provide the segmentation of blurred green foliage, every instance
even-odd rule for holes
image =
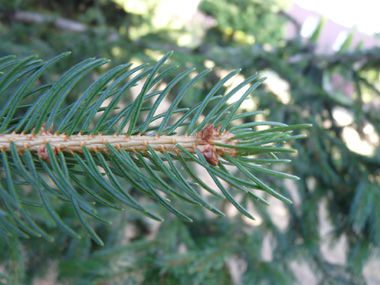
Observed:
[[[207,216],[203,211],[194,211],[194,224],[187,224],[156,208],[157,212],[166,217],[163,224],[157,225],[132,212],[116,215],[100,209],[102,215],[114,221],[112,226],[93,224],[106,246],[100,249],[90,238],[75,240],[58,231],[55,243],[47,243],[38,239],[20,240],[15,237],[5,241],[0,239],[0,281],[6,283],[48,280],[78,284],[185,284],[191,280],[193,284],[230,284],[239,280],[243,284],[287,284],[296,281],[298,264],[311,268],[314,279],[329,284],[364,284],[363,268],[370,257],[378,255],[380,246],[380,157],[379,142],[380,124],[379,83],[380,49],[376,48],[368,50],[350,48],[348,41],[337,54],[321,55],[315,52],[319,29],[308,42],[299,38],[284,40],[284,26],[287,20],[278,12],[289,4],[282,1],[247,0],[231,1],[203,0],[198,8],[204,12],[201,24],[156,27],[153,16],[160,1],[147,1],[151,6],[133,14],[133,9],[124,10],[123,1],[89,0],[53,1],[43,0],[9,1],[1,0],[0,5],[0,56],[14,54],[21,56],[37,54],[45,60],[69,49],[73,55],[48,76],[57,76],[79,61],[92,56],[112,58],[111,66],[127,62],[154,61],[168,50],[175,50],[171,62],[185,67],[196,67],[200,70],[210,66],[216,66],[209,80],[198,86],[183,104],[190,106],[199,100],[205,92],[218,81],[225,70],[241,67],[244,78],[258,71],[268,75],[268,82],[276,77],[285,88],[279,93],[268,83],[255,91],[252,101],[253,107],[267,112],[261,119],[280,121],[289,124],[314,123],[308,139],[294,145],[299,152],[288,171],[301,177],[301,181],[291,184],[276,180],[270,181],[296,202],[292,206],[274,205],[268,208],[246,206],[255,212],[262,222],[253,226],[239,215],[221,219]],[[343,240],[347,243],[341,249],[344,261],[331,262],[323,248]],[[57,26],[54,21],[61,16],[86,26],[84,31],[76,32]],[[19,11],[34,12],[49,20],[41,23],[14,18]],[[81,232],[81,228],[73,215],[67,213],[65,221]],[[338,116],[343,113],[351,120],[343,123]],[[53,230],[56,226],[47,219],[45,225]],[[69,212],[63,205],[59,210],[62,215]],[[185,35],[189,40],[184,44],[178,39]],[[221,209],[228,210],[227,204],[217,204]],[[285,213],[276,218],[276,209]],[[108,69],[98,69],[99,75]],[[242,205],[249,203],[243,199]]]
[[[220,1],[216,0],[205,0],[199,5],[199,9],[214,18],[217,23],[215,30],[219,32],[218,38],[221,44],[228,45],[233,44],[233,42],[240,43],[249,43],[247,44],[261,43],[276,44],[283,39],[286,25],[286,19],[277,15],[278,12],[289,7],[290,1],[274,1],[270,0],[265,2],[248,0],[232,1],[224,0]]]

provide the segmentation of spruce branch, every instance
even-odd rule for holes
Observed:
[[[178,67],[167,67],[165,63],[171,55],[170,51],[152,67],[145,64],[132,68],[131,64],[120,65],[110,69],[93,82],[73,103],[67,105],[66,98],[86,75],[108,62],[104,59],[87,59],[72,67],[54,82],[42,85],[41,77],[46,75],[48,69],[70,53],[64,53],[45,62],[32,57],[21,59],[6,57],[0,58],[0,97],[2,104],[0,111],[0,169],[2,176],[0,187],[0,235],[32,236],[43,237],[50,241],[55,239],[36,222],[41,219],[32,208],[42,208],[55,224],[64,230],[68,235],[78,238],[78,234],[58,213],[58,207],[63,204],[69,204],[88,233],[98,244],[104,244],[88,222],[85,215],[104,223],[112,223],[99,215],[97,203],[116,210],[123,210],[127,206],[155,220],[162,221],[160,217],[140,204],[132,188],[160,204],[175,215],[186,221],[193,220],[173,205],[176,198],[191,204],[201,206],[217,215],[224,216],[222,212],[207,201],[202,194],[204,190],[217,197],[229,200],[242,213],[253,220],[251,214],[234,199],[234,191],[239,191],[265,205],[269,205],[260,192],[265,192],[287,203],[292,202],[268,185],[258,176],[262,174],[297,180],[296,176],[267,168],[263,166],[290,161],[278,158],[276,154],[296,152],[282,145],[286,142],[305,137],[305,134],[291,134],[295,130],[307,128],[309,124],[289,126],[283,123],[271,122],[254,122],[235,124],[236,120],[247,118],[263,112],[259,111],[239,114],[240,106],[263,80],[256,74],[248,78],[223,96],[218,94],[227,81],[240,71],[236,69],[223,78],[205,95],[203,100],[190,108],[179,108],[180,102],[189,90],[208,74],[210,70],[200,72],[185,84],[165,112],[159,113],[158,108],[172,89],[187,78],[194,70],[190,69],[180,73],[160,89],[159,84]],[[218,189],[214,189],[205,183],[194,170],[193,165],[201,166],[215,183]],[[143,85],[136,98],[128,104],[121,104],[129,92],[139,84]],[[228,104],[229,99],[248,86],[235,103]],[[26,184],[32,186],[33,191],[25,191]],[[257,126],[268,126],[263,130],[256,130]]]
[[[12,142],[15,146],[18,153],[23,153],[26,149],[37,152],[39,157],[45,160],[49,161],[46,145],[49,144],[54,151],[55,155],[62,151],[71,153],[82,152],[84,147],[93,152],[109,152],[107,145],[108,144],[120,151],[121,149],[134,152],[148,152],[147,145],[151,146],[156,151],[164,152],[167,151],[179,154],[179,150],[176,146],[177,142],[179,144],[191,153],[195,153],[196,149],[200,150],[209,163],[216,166],[218,165],[218,160],[217,155],[223,155],[227,153],[233,156],[238,152],[233,146],[238,142],[232,140],[233,135],[228,132],[219,133],[212,124],[206,126],[194,136],[189,136],[187,133],[182,136],[175,135],[169,136],[165,135],[161,136],[157,134],[154,136],[133,135],[135,136],[113,134],[115,135],[106,135],[102,134],[96,135],[91,134],[87,135],[78,134],[69,136],[65,134],[52,133],[42,128],[38,134],[18,134],[14,132],[10,134],[4,134],[0,135],[0,151],[10,151]],[[228,145],[228,147],[218,146],[221,145]]]

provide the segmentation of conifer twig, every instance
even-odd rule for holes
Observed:
[[[99,151],[108,153],[107,143],[119,150],[123,150],[135,152],[148,152],[147,145],[151,146],[154,150],[159,152],[170,151],[179,154],[179,150],[176,144],[180,144],[184,148],[191,153],[196,153],[196,149],[200,150],[208,162],[214,165],[218,165],[217,155],[223,155],[227,153],[233,157],[236,153],[236,149],[219,146],[215,146],[215,143],[220,143],[233,145],[238,144],[236,140],[232,141],[231,139],[234,135],[226,131],[219,133],[217,129],[211,124],[206,126],[194,136],[184,135],[175,135],[169,136],[156,134],[155,136],[140,135],[119,135],[116,133],[113,135],[106,135],[102,134],[94,135],[93,134],[87,135],[78,134],[69,136],[65,134],[52,133],[42,128],[38,134],[18,134],[14,132],[10,134],[0,134],[0,151],[11,151],[11,142],[14,142],[16,148],[19,153],[23,153],[27,149],[33,152],[37,151],[40,158],[49,160],[46,145],[48,142],[56,154],[62,151],[71,153],[82,152],[84,145],[90,151]]]
[[[178,198],[190,204],[201,206],[219,216],[226,215],[201,195],[204,190],[217,197],[226,199],[248,218],[255,219],[234,197],[234,189],[265,205],[270,205],[257,191],[264,191],[286,203],[292,203],[289,199],[276,191],[259,178],[256,173],[297,180],[296,176],[265,168],[263,164],[281,163],[289,161],[277,158],[276,154],[296,152],[292,148],[283,147],[284,142],[305,137],[305,134],[291,135],[294,130],[310,127],[307,123],[290,126],[277,122],[264,122],[236,124],[236,121],[263,113],[257,110],[239,115],[239,108],[248,97],[264,80],[256,74],[249,77],[225,94],[220,96],[220,90],[240,69],[233,70],[214,85],[199,103],[189,108],[179,108],[180,102],[188,91],[212,70],[207,69],[194,76],[181,89],[165,112],[158,111],[162,101],[179,81],[185,79],[195,69],[189,69],[178,74],[162,89],[158,86],[165,76],[176,68],[164,66],[170,55],[169,51],[152,68],[144,64],[131,69],[131,64],[120,65],[110,69],[93,82],[71,105],[65,106],[65,98],[83,77],[109,61],[102,59],[88,58],[69,69],[53,83],[40,86],[35,84],[48,68],[70,53],[63,53],[45,62],[38,60],[33,56],[18,60],[11,56],[0,58],[0,95],[5,103],[0,108],[0,166],[6,183],[0,185],[0,210],[6,212],[6,219],[0,222],[0,226],[8,233],[25,237],[32,236],[43,237],[50,241],[55,240],[34,221],[33,211],[26,206],[41,207],[59,227],[74,238],[79,236],[57,213],[55,207],[57,201],[70,204],[78,219],[88,233],[100,246],[104,244],[85,218],[84,213],[103,223],[111,223],[97,212],[98,204],[90,204],[88,199],[93,199],[105,206],[119,210],[123,209],[120,204],[125,205],[157,221],[164,220],[140,204],[132,188],[140,192],[185,221],[192,222],[191,218],[174,206],[171,201]],[[137,97],[122,108],[119,102],[130,90],[143,81],[142,87]],[[205,175],[209,175],[220,191],[213,189],[202,180],[203,176],[193,171],[191,164],[201,166]],[[23,187],[27,184],[32,186],[34,195],[30,198]],[[240,98],[232,104],[228,102],[236,94]],[[106,100],[110,101],[106,108],[102,106]],[[268,127],[258,130],[258,125]]]

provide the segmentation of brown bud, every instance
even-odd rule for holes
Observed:
[[[39,158],[46,160],[50,163],[48,154],[47,150],[46,145],[40,145],[38,150],[38,154]]]
[[[218,166],[218,159],[215,146],[211,145],[201,145],[203,146],[199,146],[200,150],[207,162],[211,164],[211,165]]]
[[[206,125],[201,131],[197,132],[196,136],[199,144],[212,144],[214,143],[212,139],[212,138],[214,131],[214,125],[212,124],[208,125]]]
[[[49,164],[50,163],[50,159],[48,153],[46,145],[43,144],[39,146],[38,153],[39,158],[46,160]],[[58,153],[58,149],[57,147],[53,147],[53,150],[55,157]]]

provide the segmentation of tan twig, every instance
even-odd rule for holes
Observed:
[[[214,145],[216,142],[233,145],[237,142],[231,140],[232,134],[225,132],[220,134],[217,127],[215,130],[213,125],[207,125],[199,132],[194,136],[185,135],[181,136],[176,135],[172,136],[157,136],[135,135],[131,136],[114,134],[115,135],[86,135],[78,134],[69,136],[65,134],[52,133],[43,129],[37,134],[21,134],[13,133],[0,135],[0,151],[10,151],[11,147],[11,142],[14,142],[18,152],[22,153],[27,149],[38,152],[40,158],[48,160],[48,156],[45,144],[49,143],[56,154],[61,151],[74,153],[81,152],[84,146],[90,151],[97,151],[108,152],[107,143],[119,150],[146,152],[148,145],[158,152],[169,151],[179,153],[179,149],[175,145],[177,143],[191,153],[195,153],[196,148],[200,150],[210,164],[217,165],[217,154],[222,155],[226,153],[232,156],[236,154],[236,150],[232,148],[219,147]]]

